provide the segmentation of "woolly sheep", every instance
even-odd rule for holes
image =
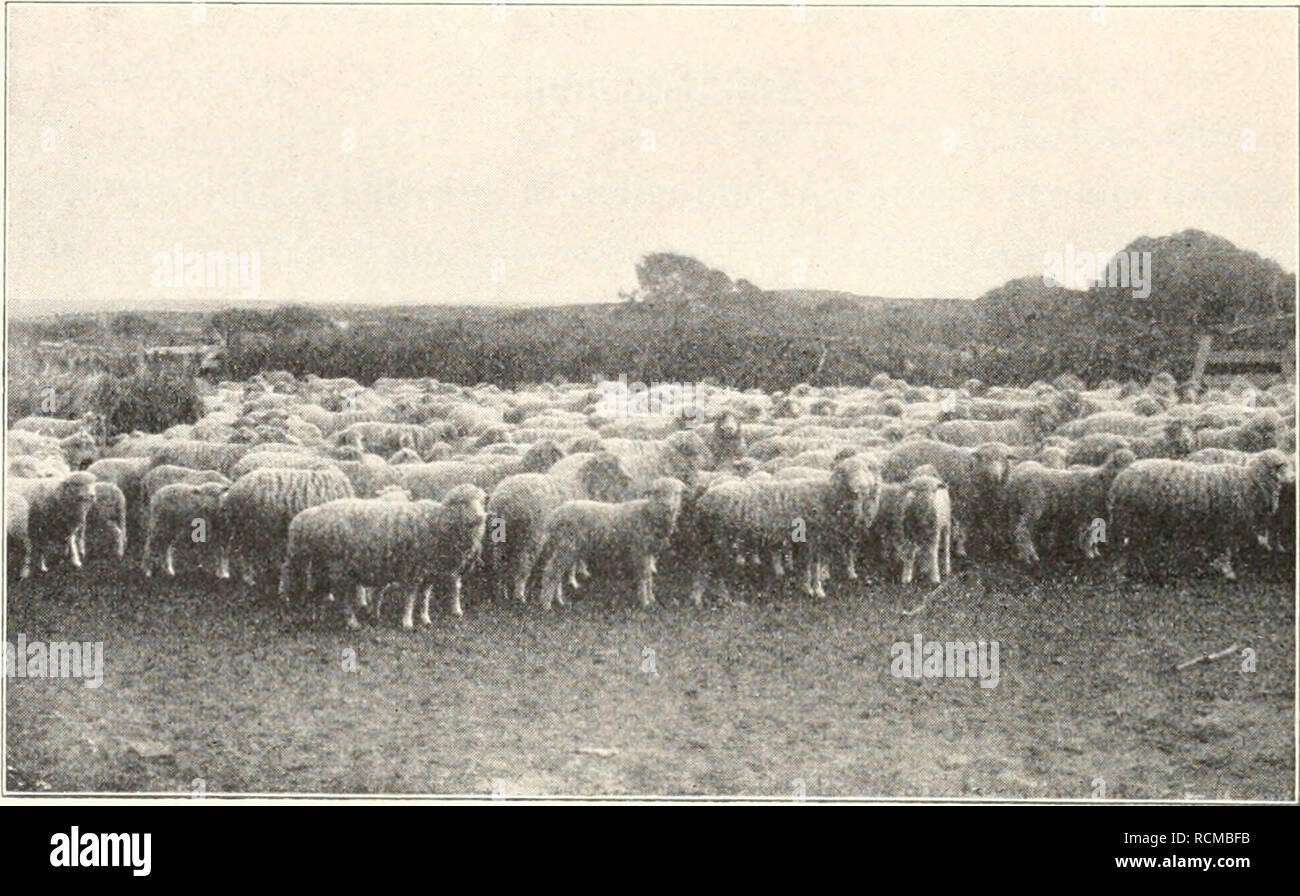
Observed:
[[[8,458],[6,464],[6,477],[35,479],[44,478],[61,478],[73,471],[61,456],[47,456],[17,455]]]
[[[151,452],[151,462],[153,466],[170,465],[182,466],[200,470],[215,469],[229,477],[232,468],[243,456],[254,449],[252,444],[213,443],[191,440],[171,440],[160,445]],[[266,450],[263,446],[258,450]]]
[[[127,542],[127,500],[119,486],[110,482],[96,482],[93,488],[94,500],[78,533],[78,543],[83,559],[105,552],[107,545],[111,545],[113,555],[120,559],[124,556]]]
[[[333,500],[356,497],[349,479],[338,470],[260,469],[246,474],[231,485],[223,500],[221,525],[228,560],[239,565],[245,583],[250,584],[282,562],[290,521],[303,510]]]
[[[149,470],[141,480],[140,491],[143,501],[147,504],[160,489],[168,485],[177,484],[201,485],[208,483],[216,483],[227,486],[231,483],[230,479],[216,470],[197,470],[171,465],[163,465]]]
[[[525,600],[527,582],[542,544],[542,525],[548,513],[567,501],[584,499],[608,502],[622,501],[632,495],[632,479],[623,469],[619,458],[609,453],[597,453],[587,457],[579,468],[569,475],[553,472],[516,474],[503,479],[491,492],[487,505],[489,520],[486,548],[487,566],[498,590],[508,590],[518,602]]]
[[[1019,464],[1011,470],[1004,491],[1004,503],[1017,558],[1027,564],[1039,563],[1040,555],[1037,545],[1054,544],[1059,551],[1067,546],[1082,546],[1086,559],[1098,557],[1097,544],[1104,531],[1090,534],[1081,545],[1080,538],[1096,520],[1104,520],[1107,515],[1107,495],[1115,477],[1135,460],[1133,453],[1122,449],[1113,454],[1102,466],[1084,471],[1049,469],[1034,461]]]
[[[24,498],[28,504],[28,534],[41,572],[48,571],[47,558],[54,553],[61,555],[66,552],[73,567],[80,568],[82,564],[77,535],[94,500],[95,476],[89,473],[77,472],[60,479],[10,479],[6,481],[6,490]]]
[[[655,556],[667,546],[681,509],[683,485],[677,478],[661,477],[650,484],[645,497],[618,503],[579,500],[566,502],[547,515],[543,525],[542,545],[538,560],[541,567],[540,604],[548,610],[553,600],[564,605],[562,575],[581,561],[620,561],[635,573],[638,598],[643,607],[654,604],[653,583]]]
[[[489,464],[486,457],[473,461],[443,461],[426,464],[406,466],[397,481],[413,498],[439,500],[453,487],[467,482],[488,491],[508,476],[533,472],[545,472],[564,456],[554,442],[544,441],[535,444],[521,458],[506,458]]]
[[[1112,529],[1129,554],[1144,559],[1162,556],[1172,546],[1210,549],[1222,557],[1221,571],[1228,579],[1236,579],[1231,560],[1239,546],[1267,533],[1277,510],[1281,489],[1291,475],[1287,457],[1275,448],[1256,455],[1245,465],[1225,464],[1205,465],[1173,460],[1156,459],[1137,461],[1117,476],[1107,497]]]
[[[930,440],[915,440],[900,444],[887,455],[880,471],[886,482],[904,482],[911,478],[916,467],[926,464],[931,465],[948,488],[953,524],[953,536],[958,556],[966,555],[965,542],[968,535],[973,536],[978,546],[985,549],[992,548],[999,538],[992,521],[998,516],[1002,489],[1015,455],[1008,446],[998,443],[989,443],[972,448],[964,448]]]
[[[74,434],[81,430],[92,430],[98,425],[99,419],[94,413],[88,413],[77,419],[67,419],[50,417],[32,416],[22,418],[12,424],[11,429],[36,433],[60,439]]]
[[[428,611],[433,587],[443,579],[450,579],[452,614],[461,615],[462,578],[480,554],[485,525],[484,492],[476,486],[462,484],[448,493],[443,503],[424,500],[403,503],[361,499],[332,501],[306,510],[295,516],[289,528],[287,556],[282,571],[281,590],[290,601],[315,593],[351,593],[361,587],[381,588],[396,583],[408,590],[402,621],[403,629],[414,629],[414,606],[421,589],[425,595],[420,618],[423,625],[433,624]],[[346,605],[348,627],[358,628],[354,607]]]
[[[146,577],[151,577],[161,551],[164,569],[168,576],[175,576],[175,551],[178,544],[193,546],[187,553],[206,548],[206,553],[217,553],[217,577],[229,578],[228,562],[220,550],[222,542],[221,529],[221,502],[229,487],[229,482],[214,481],[201,483],[178,482],[161,486],[150,498],[141,570]]]
[[[696,557],[691,599],[699,607],[707,585],[716,584],[726,593],[725,577],[737,553],[779,556],[788,546],[803,569],[803,592],[823,598],[822,567],[828,555],[844,548],[840,543],[871,526],[879,507],[879,481],[870,465],[860,458],[852,457],[839,461],[828,479],[779,480],[754,476],[744,479],[724,479],[708,489],[694,502],[690,532],[683,531],[682,536],[690,540]]]
[[[297,469],[316,470],[338,468],[332,460],[309,453],[281,451],[263,451],[259,450],[248,453],[241,458],[230,468],[229,477],[232,481],[237,480],[247,473],[257,469]]]

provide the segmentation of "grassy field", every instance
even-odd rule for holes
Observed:
[[[104,641],[105,683],[95,690],[73,680],[9,678],[7,790],[24,792],[99,791],[328,793],[827,796],[1196,799],[1293,799],[1294,594],[1289,570],[1270,570],[1238,585],[1204,578],[1156,586],[1125,581],[1102,567],[1041,577],[996,567],[966,573],[923,612],[906,618],[929,588],[872,582],[834,585],[826,601],[771,594],[697,610],[682,602],[683,588],[667,574],[658,587],[662,607],[647,611],[600,592],[552,613],[472,599],[460,621],[438,613],[433,628],[406,634],[390,618],[353,634],[329,624],[291,624],[277,609],[204,578],[149,583],[122,569],[53,573],[37,581],[14,582],[8,593],[7,639]],[[919,633],[927,639],[998,640],[1000,682],[987,690],[970,679],[897,679],[890,672],[891,645]],[[1254,650],[1256,671],[1244,672],[1240,655],[1174,672],[1177,662],[1235,644]]]

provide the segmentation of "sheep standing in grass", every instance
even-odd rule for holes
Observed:
[[[66,554],[73,567],[80,568],[82,564],[77,536],[94,501],[95,476],[85,472],[76,472],[62,479],[41,479],[35,480],[11,479],[6,482],[6,491],[24,498],[28,504],[28,532],[39,569],[43,572],[48,570],[47,560],[49,556]]]
[[[907,482],[882,484],[879,511],[863,542],[872,547],[887,566],[899,565],[901,583],[912,583],[917,557],[923,559],[923,570],[931,584],[939,584],[944,576],[951,575],[952,513],[947,486],[940,478],[918,469]]]
[[[111,545],[112,554],[120,559],[124,556],[127,542],[127,500],[121,489],[111,482],[97,482],[94,486],[94,500],[78,533],[78,543],[82,557],[87,558],[93,554],[98,555],[105,552],[106,546]]]
[[[167,464],[202,470],[214,469],[228,476],[232,468],[243,456],[256,448],[264,451],[266,446],[256,446],[246,443],[214,443],[191,440],[168,440],[155,447],[151,454],[152,466]]]
[[[677,478],[661,477],[650,484],[644,498],[617,503],[582,500],[565,502],[549,514],[544,521],[542,544],[538,562],[541,566],[540,603],[548,610],[552,600],[564,605],[562,577],[581,561],[623,562],[635,572],[639,602],[646,608],[654,603],[653,584],[655,556],[667,546],[681,509],[683,486]]]
[[[401,626],[413,629],[415,599],[423,590],[422,625],[433,624],[428,611],[433,588],[444,581],[450,583],[452,614],[462,615],[462,578],[480,555],[486,520],[483,491],[474,485],[462,485],[450,491],[442,503],[425,500],[406,502],[365,499],[335,500],[303,511],[294,518],[289,528],[287,557],[282,570],[281,591],[293,604],[305,597],[327,593],[350,595],[365,587],[380,589],[394,583],[408,590]],[[348,627],[358,628],[354,604],[345,602]]]
[[[757,475],[744,479],[722,479],[694,500],[691,516],[691,532],[683,532],[683,538],[692,540],[697,552],[691,599],[698,606],[708,585],[715,584],[726,594],[726,577],[736,564],[736,557],[755,554],[773,558],[774,572],[781,576],[780,559],[788,549],[803,573],[802,591],[810,596],[824,597],[822,569],[829,556],[845,551],[872,523],[879,509],[879,480],[871,466],[862,458],[852,457],[839,461],[826,479],[779,480]]]
[[[1274,448],[1257,454],[1246,465],[1224,464],[1205,465],[1173,460],[1144,460],[1134,463],[1116,477],[1108,495],[1111,525],[1128,555],[1151,561],[1196,549],[1206,549],[1223,562],[1217,564],[1227,578],[1236,580],[1231,558],[1239,548],[1267,534],[1278,508],[1281,490],[1292,475],[1287,456]]]
[[[533,445],[521,458],[507,458],[491,463],[480,461],[445,461],[405,466],[396,482],[416,499],[440,500],[450,489],[460,484],[471,483],[489,492],[499,482],[512,475],[545,472],[564,455],[552,441],[542,441]]]
[[[229,487],[229,483],[216,481],[194,484],[185,482],[162,485],[150,498],[141,570],[147,578],[151,575],[161,552],[167,576],[175,576],[175,553],[178,543],[209,547],[208,553],[217,553],[218,577],[226,578],[230,574],[220,550],[222,542],[220,528],[222,499]]]
[[[596,453],[586,457],[571,475],[560,475],[553,472],[516,474],[501,481],[492,491],[487,504],[489,522],[486,543],[486,565],[499,591],[511,593],[517,601],[525,601],[527,583],[542,544],[544,518],[553,510],[567,501],[583,499],[610,502],[625,500],[632,495],[632,480],[623,469],[619,458],[607,453]]]
[[[22,495],[10,491],[6,494],[5,505],[7,559],[12,560],[14,553],[20,553],[21,558],[19,562],[20,578],[28,578],[30,574],[30,565],[33,552],[29,531],[29,504]]]
[[[1049,469],[1033,461],[1022,463],[1013,468],[1006,483],[1003,502],[1007,512],[1017,558],[1028,565],[1040,561],[1038,546],[1053,544],[1058,551],[1081,544],[1080,538],[1097,519],[1105,519],[1107,514],[1107,494],[1117,475],[1136,460],[1132,452],[1122,449],[1113,453],[1101,467],[1081,471]],[[1098,555],[1096,539],[1088,538],[1082,545],[1086,559],[1095,559]]]
[[[957,555],[965,557],[968,534],[975,542],[976,549],[990,550],[1001,541],[1001,536],[993,522],[1000,517],[1001,493],[1015,455],[1007,445],[990,442],[972,449],[929,440],[914,440],[900,444],[887,455],[881,469],[882,477],[886,482],[906,482],[918,466],[929,464],[948,488],[953,520],[953,538]]]
[[[244,582],[251,585],[260,579],[275,581],[275,571],[283,561],[289,526],[294,517],[305,509],[335,500],[354,497],[355,493],[347,477],[337,470],[259,469],[246,474],[231,485],[223,500],[221,526],[226,546],[226,557],[240,568]]]

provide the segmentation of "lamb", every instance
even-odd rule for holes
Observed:
[[[566,502],[547,515],[543,525],[542,547],[539,556],[541,567],[540,603],[548,610],[553,599],[563,605],[562,575],[581,561],[610,560],[621,561],[635,571],[637,591],[641,605],[646,608],[654,604],[653,581],[655,556],[667,546],[681,510],[683,485],[677,478],[661,477],[652,482],[644,498],[617,503],[582,500]]]
[[[255,584],[260,573],[265,574],[278,567],[283,560],[289,525],[294,517],[303,510],[333,500],[356,497],[353,487],[345,475],[338,470],[260,469],[246,474],[231,485],[222,503],[221,525],[227,560],[239,563],[245,584]]]
[[[952,525],[951,504],[946,484],[929,469],[920,466],[906,482],[882,484],[879,511],[863,542],[875,551],[887,567],[897,563],[901,566],[900,580],[904,585],[912,582],[917,558],[923,550],[924,570],[931,584],[939,584],[944,576],[951,575],[951,553]]]
[[[114,555],[120,559],[125,555],[127,539],[127,500],[121,489],[111,482],[96,482],[93,487],[94,500],[78,533],[78,543],[83,559],[89,557],[88,545],[94,548],[94,553],[99,553],[104,545],[111,543]]]
[[[1112,528],[1130,554],[1145,559],[1172,553],[1175,546],[1184,553],[1188,546],[1222,552],[1219,567],[1227,579],[1236,580],[1231,558],[1238,547],[1268,532],[1278,508],[1281,490],[1292,475],[1287,457],[1275,448],[1257,454],[1246,465],[1224,464],[1205,465],[1173,460],[1156,459],[1137,461],[1117,476],[1107,497]]]
[[[28,532],[35,557],[42,572],[48,571],[47,558],[50,554],[66,552],[73,567],[80,568],[82,564],[77,535],[94,500],[95,476],[86,472],[77,472],[60,479],[11,479],[6,482],[6,491],[24,498],[28,504]]]
[[[584,499],[611,502],[624,500],[632,494],[632,480],[623,469],[619,459],[610,453],[597,453],[587,457],[572,475],[561,475],[554,472],[517,474],[503,479],[492,491],[487,504],[489,520],[487,543],[487,566],[499,589],[509,589],[517,601],[525,601],[527,581],[541,547],[543,532],[542,525],[547,514],[567,501]]]
[[[21,552],[20,570],[20,578],[28,578],[30,574],[30,565],[33,552],[29,531],[29,502],[21,495],[9,490],[5,497],[6,545],[7,558],[11,557],[16,550]]]
[[[141,480],[140,491],[146,505],[159,490],[167,485],[176,484],[202,485],[208,483],[216,483],[227,486],[232,482],[229,478],[214,470],[197,470],[171,465],[163,465],[149,470]]]
[[[164,568],[168,576],[175,576],[175,551],[178,543],[219,549],[221,545],[221,502],[229,487],[229,482],[214,481],[198,483],[178,482],[161,486],[150,497],[142,563],[143,575],[151,577],[160,551],[163,556]],[[228,568],[223,555],[218,554],[218,577],[229,578]]]
[[[1008,446],[998,443],[989,443],[970,449],[929,440],[915,440],[902,443],[891,451],[881,467],[882,478],[887,482],[903,482],[911,478],[916,467],[926,464],[933,466],[940,479],[947,485],[953,520],[953,536],[958,556],[966,556],[965,542],[968,534],[974,537],[977,549],[990,550],[999,539],[991,521],[997,517],[1002,488],[1006,480],[1014,454]]]
[[[708,584],[717,583],[726,594],[723,573],[732,567],[738,551],[743,557],[753,553],[773,557],[776,567],[787,546],[803,567],[803,591],[810,596],[825,597],[821,571],[827,553],[843,549],[871,525],[879,509],[879,480],[871,466],[861,457],[849,457],[836,464],[828,479],[781,480],[755,476],[744,479],[723,479],[702,493],[694,503],[691,519],[692,531],[683,535],[693,540],[697,553],[691,600],[698,607]]]
[[[1081,541],[1095,520],[1104,520],[1107,515],[1107,494],[1117,475],[1136,460],[1133,453],[1124,448],[1113,453],[1102,466],[1083,471],[1049,469],[1033,461],[1022,463],[1012,469],[1004,490],[1004,501],[1017,557],[1021,562],[1033,565],[1041,560],[1036,544],[1052,543],[1060,550],[1066,545],[1081,546],[1087,559],[1097,559],[1099,538],[1104,536],[1104,528]]]
[[[299,512],[289,527],[287,557],[282,569],[281,592],[292,602],[311,593],[350,593],[361,587],[381,588],[395,582],[408,590],[402,621],[403,629],[414,629],[414,604],[422,588],[424,597],[420,620],[423,625],[433,624],[428,612],[433,586],[439,579],[450,578],[452,614],[462,616],[461,593],[463,576],[480,555],[486,520],[483,491],[474,485],[461,485],[449,492],[442,503],[425,500],[404,502],[358,499],[332,501]],[[359,628],[353,606],[346,606],[348,627]]]

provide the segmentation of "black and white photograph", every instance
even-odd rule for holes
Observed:
[[[132,798],[191,803],[345,802],[1251,804],[1296,803],[1296,297],[1300,80],[1297,7],[522,4],[7,3],[5,14],[3,800]]]

